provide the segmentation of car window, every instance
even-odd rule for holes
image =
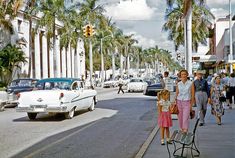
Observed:
[[[50,90],[54,89],[69,90],[70,88],[70,83],[66,81],[59,81],[57,82],[49,81],[47,82],[42,82],[38,83],[36,87],[39,89]]]
[[[10,85],[10,87],[23,87],[34,86],[36,82],[37,81],[27,80],[15,80],[17,81],[12,81]]]

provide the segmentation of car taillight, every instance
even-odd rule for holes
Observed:
[[[59,99],[62,99],[64,97],[64,93],[60,93],[60,95]]]
[[[17,93],[16,95],[18,100],[20,97],[20,93]]]

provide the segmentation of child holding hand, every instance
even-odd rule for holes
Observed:
[[[172,125],[172,120],[170,110],[171,103],[169,99],[170,99],[170,92],[168,90],[164,89],[165,90],[159,91],[157,97],[158,95],[158,110],[159,114],[158,117],[158,124],[160,128],[161,132],[161,145],[165,145],[164,134],[166,133],[167,142],[170,143],[169,141],[170,139],[170,134],[169,127],[173,126]]]

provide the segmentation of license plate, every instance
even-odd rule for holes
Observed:
[[[45,110],[45,108],[34,108],[34,111],[37,112],[44,112]]]

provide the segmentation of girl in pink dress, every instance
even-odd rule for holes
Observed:
[[[165,145],[164,135],[166,132],[166,137],[169,144],[170,142],[169,143],[170,134],[169,127],[173,126],[172,125],[172,120],[170,110],[171,102],[169,100],[170,96],[170,92],[168,90],[164,89],[158,93],[158,113],[159,111],[158,120],[158,124],[160,128],[161,132],[161,145]]]

